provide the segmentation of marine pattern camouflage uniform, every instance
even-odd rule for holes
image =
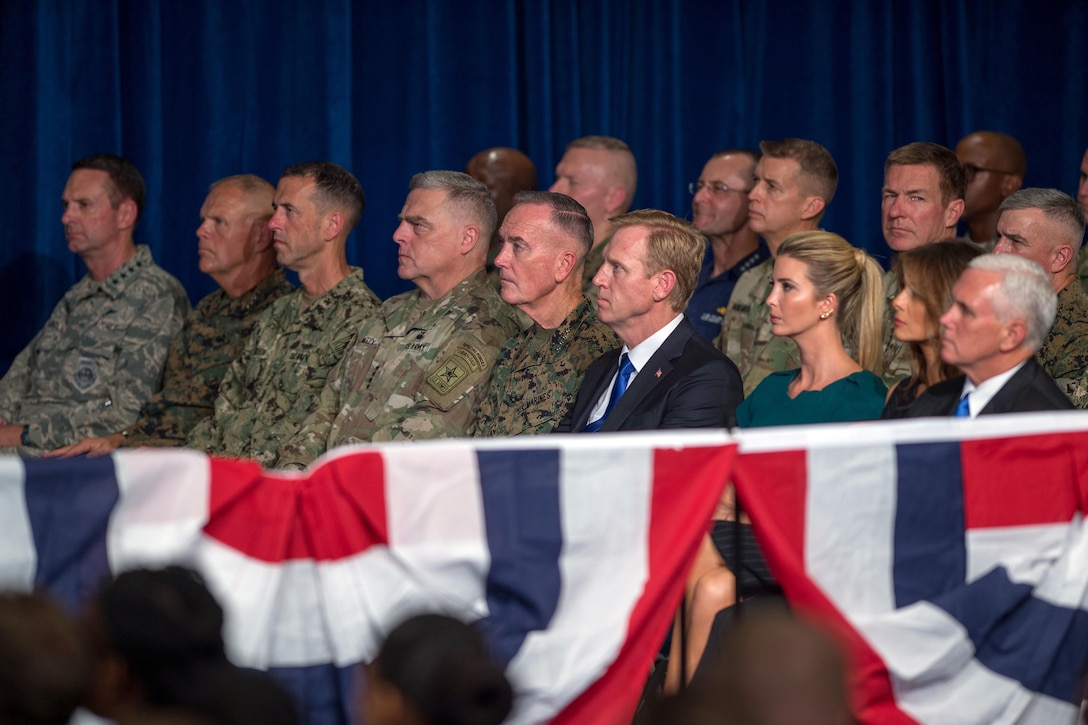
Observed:
[[[276,300],[294,290],[281,269],[261,280],[253,289],[235,298],[220,289],[203,298],[186,319],[185,325],[170,347],[163,375],[163,388],[144,404],[135,423],[126,429],[122,446],[183,446],[189,434],[198,423],[212,414],[219,385],[232,361],[238,356],[261,314]]]
[[[331,447],[363,442],[465,436],[474,419],[500,348],[521,328],[521,314],[501,300],[482,268],[436,300],[425,300],[417,290],[392,297],[360,329],[343,360],[329,378],[316,409],[279,454],[280,467],[303,468]]]
[[[275,466],[280,445],[298,431],[299,427],[316,406],[327,377],[343,356],[360,325],[378,308],[379,300],[364,282],[362,270],[354,267],[350,274],[332,289],[308,303],[303,288],[279,299],[262,315],[240,354],[227,371],[216,399],[214,415],[201,422],[190,435],[186,445],[206,452],[254,459],[266,466]]]
[[[134,256],[99,283],[87,275],[67,291],[44,326],[15,359],[9,371],[0,382],[0,421],[28,425],[27,446],[0,448],[0,452],[34,456],[88,437],[105,436],[131,425],[144,402],[158,389],[169,345],[182,326],[190,305],[182,284],[154,263],[148,247],[139,245]]]
[[[800,366],[799,352],[793,340],[773,335],[766,299],[772,288],[774,260],[770,258],[741,275],[735,286],[723,318],[721,333],[715,342],[720,350],[736,364],[741,374],[746,398],[770,373],[794,369]]]
[[[590,301],[583,299],[557,328],[546,329],[535,323],[507,343],[498,356],[487,392],[479,409],[472,435],[483,437],[549,433],[572,405],[588,366],[606,352],[622,344],[612,330],[598,320]]]
[[[1078,408],[1088,408],[1088,296],[1075,278],[1059,293],[1056,317],[1050,331],[1037,355],[1038,362]]]

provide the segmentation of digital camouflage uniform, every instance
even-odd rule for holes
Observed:
[[[280,467],[302,468],[333,447],[362,442],[465,436],[474,419],[498,352],[509,338],[519,330],[521,314],[501,300],[482,268],[435,301],[424,299],[418,289],[390,298],[361,328],[322,392],[317,408],[279,454]]]
[[[741,275],[734,289],[722,321],[722,330],[715,342],[719,349],[736,364],[742,377],[746,397],[771,373],[794,369],[800,366],[799,350],[793,340],[773,335],[766,299],[772,288],[774,260],[770,258]]]
[[[327,377],[343,356],[360,325],[378,308],[379,300],[364,282],[362,270],[354,267],[348,276],[325,294],[308,302],[303,288],[279,299],[262,315],[237,359],[230,366],[220,386],[213,416],[205,419],[190,434],[187,445],[210,453],[255,459],[265,466],[275,466],[280,445],[294,434],[305,419],[316,407]]]
[[[595,310],[598,293],[598,288],[593,283],[593,279],[603,263],[604,250],[611,236],[604,240],[602,243],[591,248],[586,257],[583,270],[583,282],[582,286],[584,296],[589,299]]]
[[[190,305],[182,284],[154,263],[148,247],[139,245],[134,256],[99,283],[88,274],[67,291],[40,332],[17,357],[0,383],[0,421],[28,425],[27,446],[0,448],[0,452],[34,456],[88,437],[104,436],[123,429],[135,420],[141,405],[158,389],[169,345],[182,326]]]
[[[883,345],[885,373],[883,377],[884,382],[890,390],[901,380],[909,377],[911,373],[911,355],[909,346],[894,338],[894,312],[892,306],[892,301],[898,294],[900,290],[897,278],[893,270],[884,273],[884,286],[886,302],[884,313],[884,326]]]
[[[189,433],[205,418],[211,415],[219,386],[230,364],[239,354],[261,314],[277,299],[293,291],[294,287],[286,279],[283,270],[277,270],[257,284],[254,288],[233,299],[222,288],[208,295],[190,312],[180,333],[171,344],[163,375],[163,388],[144,404],[135,423],[127,428],[123,446],[183,446]]]
[[[597,318],[589,301],[584,298],[557,328],[547,330],[536,323],[507,342],[498,357],[487,392],[479,409],[472,435],[482,437],[549,433],[573,404],[586,370],[591,363],[606,352],[622,344],[615,334]]]
[[[1038,362],[1071,400],[1077,408],[1088,408],[1088,296],[1075,278],[1059,293],[1056,317],[1050,331],[1037,355]]]

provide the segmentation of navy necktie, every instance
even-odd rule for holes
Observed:
[[[970,393],[964,395],[959,401],[954,413],[954,417],[970,417],[969,398]]]
[[[611,394],[604,412],[599,419],[586,425],[584,431],[589,432],[597,432],[620,398],[626,390],[631,377],[635,371],[627,353],[623,353],[620,359],[620,369],[613,385]]]

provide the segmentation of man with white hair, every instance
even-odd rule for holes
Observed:
[[[1036,262],[1012,255],[991,255],[979,256],[971,261],[953,288],[951,306],[940,319],[943,361],[961,369],[964,374],[934,385],[919,397],[910,411],[909,417],[951,416],[964,417],[1015,412],[1058,410],[1074,408],[1070,401],[1034,358],[1053,322],[1058,299],[1051,286],[1049,277]]]

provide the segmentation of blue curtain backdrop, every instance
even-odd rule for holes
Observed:
[[[635,205],[689,214],[686,186],[714,150],[786,136],[810,137],[826,145],[838,161],[842,180],[824,225],[886,259],[878,221],[883,159],[892,148],[917,139],[950,144],[980,127],[1009,132],[1023,141],[1029,161],[1026,184],[1075,190],[1079,161],[1088,141],[1088,4],[1082,0],[854,0],[711,0],[382,0],[0,0],[0,136],[5,172],[0,179],[0,244],[0,371],[39,328],[64,290],[85,271],[67,250],[59,221],[59,198],[73,159],[109,151],[133,159],[146,177],[150,196],[136,236],[197,300],[215,286],[198,271],[194,233],[208,184],[221,176],[255,172],[275,182],[285,164],[326,158],[352,169],[368,192],[368,210],[349,244],[349,260],[365,268],[367,281],[382,298],[407,288],[396,276],[391,234],[412,173],[431,168],[462,169],[469,156],[490,145],[516,146],[534,158],[546,187],[567,140],[590,132],[616,135],[632,145],[641,175]]]

